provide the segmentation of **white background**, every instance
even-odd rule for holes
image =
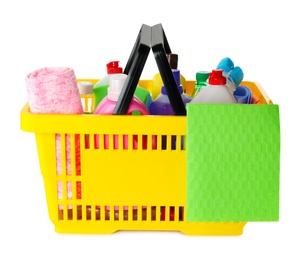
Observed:
[[[304,218],[303,119],[303,86],[304,77],[303,34],[304,16],[300,0],[278,1],[255,0],[251,1],[163,1],[155,0],[150,2],[130,0],[102,1],[67,1],[63,0],[41,1],[3,0],[0,4],[0,72],[1,76],[0,171],[0,259],[177,259],[304,259]],[[109,235],[62,235],[55,233],[47,212],[43,182],[39,167],[34,134],[20,131],[20,111],[27,100],[24,79],[28,73],[45,66],[67,66],[74,69],[77,77],[101,78],[106,74],[105,64],[112,60],[119,60],[121,67],[125,66],[142,23],[149,25],[162,23],[172,51],[179,54],[179,70],[188,79],[194,79],[196,71],[213,69],[223,57],[228,56],[244,70],[246,80],[259,82],[274,102],[280,105],[281,132],[281,155],[280,222],[247,223],[243,235],[236,237],[199,237],[187,236],[177,232],[132,232],[124,231]],[[150,80],[157,71],[157,66],[151,53],[141,77]]]

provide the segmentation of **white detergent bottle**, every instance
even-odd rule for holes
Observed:
[[[233,95],[230,91],[226,84],[226,78],[223,74],[223,70],[221,69],[215,69],[210,73],[209,80],[209,84],[201,91],[200,91],[196,97],[194,97],[190,103],[199,103],[220,104],[235,104],[236,100]]]

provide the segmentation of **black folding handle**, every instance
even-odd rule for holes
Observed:
[[[152,48],[157,65],[164,84],[165,86],[172,109],[175,115],[186,115],[186,110],[177,86],[169,63],[166,55],[171,53],[171,50],[161,24],[157,24],[152,27],[143,24],[137,37],[136,41],[124,70],[124,74],[128,75],[125,83],[114,110],[113,115],[123,115],[127,114],[128,109],[144,67],[151,48]]]
[[[141,28],[130,56],[125,68],[124,73],[128,75],[125,82],[118,100],[113,113],[115,115],[126,115],[130,104],[139,80],[145,64],[150,51],[151,37],[151,27],[143,24]]]

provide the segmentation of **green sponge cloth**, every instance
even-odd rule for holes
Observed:
[[[186,208],[186,220],[192,222],[200,222],[277,221],[279,217],[279,182],[280,160],[280,134],[279,111],[278,105],[272,105],[215,104],[190,104],[187,107],[187,177]]]

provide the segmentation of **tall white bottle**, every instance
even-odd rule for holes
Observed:
[[[209,84],[201,91],[200,91],[196,97],[194,97],[190,103],[199,103],[220,104],[233,104],[237,103],[233,95],[230,91],[226,84],[226,78],[223,74],[223,70],[221,69],[215,69],[210,73],[209,80]]]

